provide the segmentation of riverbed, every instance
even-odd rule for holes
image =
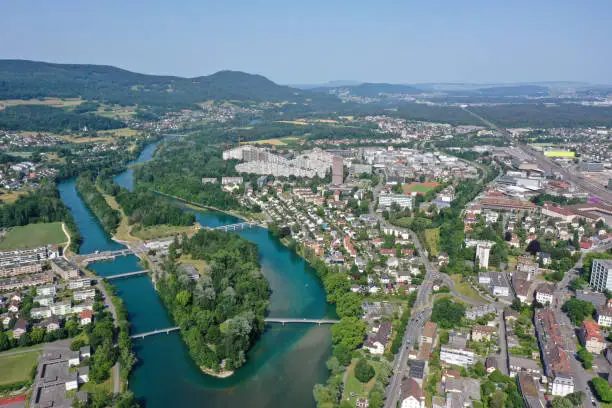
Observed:
[[[325,363],[331,352],[331,336],[329,327],[318,327],[269,325],[262,336],[248,354],[248,362],[231,377],[220,379],[203,374],[191,359],[179,333],[157,335],[135,341],[134,348],[139,361],[128,381],[130,390],[149,407],[273,407],[310,408],[315,406],[312,391],[314,384],[326,382],[327,374]],[[272,289],[269,312],[270,317],[300,317],[317,318],[335,315],[325,301],[325,293],[313,270],[304,260],[282,245],[279,240],[263,228],[255,227],[238,233],[258,245],[262,270]],[[132,334],[173,326],[172,321],[156,293],[149,277],[145,275],[116,281],[119,296],[123,299],[128,310]],[[64,180],[59,185],[61,198],[69,207],[83,238],[80,253],[90,253],[98,250],[121,249],[121,245],[105,234],[97,220],[86,207],[76,192],[74,180]],[[103,276],[141,270],[137,257],[132,255],[90,265],[90,269]],[[234,217],[217,212],[197,210],[175,201],[186,211],[193,212],[201,226],[215,226],[231,224],[240,221]],[[133,189],[133,170],[129,169],[114,178],[123,187]],[[153,157],[157,144],[151,144],[145,148],[134,164],[141,163]]]

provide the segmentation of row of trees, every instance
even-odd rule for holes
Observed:
[[[268,284],[260,272],[258,251],[256,246],[235,234],[230,234],[217,231],[201,231],[189,239],[184,236],[180,243],[176,240],[170,247],[170,260],[164,264],[157,281],[157,287],[162,300],[179,326],[192,357],[199,366],[216,371],[220,370],[222,365],[227,370],[237,369],[246,362],[246,354],[256,338],[263,332],[265,314],[267,310],[270,292]],[[208,273],[198,279],[193,279],[173,260],[182,255],[189,255],[192,259],[205,260],[208,266]]]
[[[138,223],[145,227],[164,224],[176,226],[187,226],[192,225],[195,221],[195,214],[184,211],[167,201],[168,200],[158,196],[146,189],[141,188],[131,192],[126,189],[121,189],[116,195],[117,201],[127,216],[130,224]]]

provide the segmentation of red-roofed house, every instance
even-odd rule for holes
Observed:
[[[402,398],[401,408],[425,408],[425,397],[423,392],[421,388],[414,378],[406,378],[402,381],[401,388],[401,400]]]
[[[606,344],[600,332],[600,327],[596,322],[590,321],[585,321],[580,329],[579,336],[584,346],[589,352],[598,354],[602,352],[606,348]]]
[[[86,310],[88,309],[84,310],[80,313],[80,321],[81,325],[86,325],[92,323],[94,314],[92,310]]]

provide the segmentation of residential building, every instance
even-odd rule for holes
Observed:
[[[81,325],[86,325],[92,323],[94,314],[93,311],[89,310],[86,309],[86,310],[81,311],[79,316]]]
[[[536,290],[535,298],[537,302],[543,305],[553,305],[555,287],[550,284],[541,284]]]
[[[479,306],[474,306],[467,310],[465,316],[471,320],[475,320],[484,316],[488,314],[496,313],[494,305],[490,304],[486,304]]]
[[[63,316],[72,313],[71,301],[67,300],[69,301],[64,301],[55,303],[49,307],[51,311],[54,315]]]
[[[596,308],[606,305],[607,299],[603,293],[599,292],[593,292],[586,290],[577,290],[576,293],[576,299],[592,303]]]
[[[535,314],[534,321],[538,342],[541,352],[544,371],[549,381],[549,391],[552,395],[559,396],[564,396],[574,391],[574,385],[573,374],[568,355],[564,348],[565,344],[559,325],[556,319],[554,310],[550,308],[546,308]]]
[[[530,375],[535,378],[540,378],[542,375],[542,369],[536,360],[524,357],[516,356],[510,354],[508,359],[509,371],[511,378],[522,372],[528,373]]]
[[[600,327],[596,322],[588,321],[584,321],[579,332],[579,337],[586,350],[591,353],[600,354],[606,348],[606,344],[602,335],[600,331]]]
[[[402,381],[401,388],[401,408],[425,408],[425,396],[422,390],[420,385],[412,378],[406,378]]]
[[[526,408],[545,408],[545,405],[537,384],[532,376],[526,373],[518,373],[518,379],[519,391],[524,400]]]
[[[462,348],[455,347],[449,346],[442,346],[440,354],[440,360],[453,365],[458,365],[463,367],[467,367],[473,365],[475,361],[475,355],[472,351]]]
[[[476,244],[476,258],[478,261],[478,267],[487,269],[489,265],[489,256],[491,248],[494,244],[486,242]]]
[[[595,316],[598,324],[603,327],[612,327],[612,299],[606,304],[601,306],[596,309]]]
[[[343,173],[344,171],[343,166],[344,166],[342,157],[334,156],[332,159],[332,184],[337,185],[339,185],[343,183],[344,179]]]
[[[388,322],[382,322],[376,331],[374,336],[368,339],[364,344],[364,349],[369,350],[371,354],[379,355],[383,354],[385,350],[387,344],[392,330],[392,323]]]
[[[509,296],[510,292],[510,288],[507,279],[506,274],[502,272],[490,272],[491,281],[490,284],[490,289],[491,293],[495,296]]]
[[[48,285],[46,286],[40,286],[36,288],[36,291],[37,295],[42,297],[45,296],[55,296],[57,292],[57,287],[54,285]]]
[[[77,301],[81,301],[94,298],[96,293],[94,288],[88,288],[90,289],[86,289],[78,291],[74,291],[73,296],[74,300]]]
[[[420,360],[416,360],[411,361],[410,364],[409,377],[414,379],[422,387],[425,376],[426,361]]]
[[[76,279],[70,280],[67,284],[67,289],[69,289],[73,290],[91,286],[91,279],[89,278],[79,278],[81,279]]]
[[[61,277],[63,280],[67,280],[74,279],[78,278],[80,273],[77,267],[69,262],[63,258],[56,258],[51,261],[51,267],[54,273]]]
[[[19,339],[23,334],[27,332],[28,326],[26,321],[22,319],[19,319],[16,323],[13,330],[13,338],[15,339]]]
[[[612,290],[612,260],[594,259],[592,263],[591,275],[590,280],[590,285],[596,290],[602,292],[606,290]]]
[[[473,325],[472,328],[472,341],[486,341],[491,340],[492,335],[496,332],[496,328],[494,327],[483,325]]]

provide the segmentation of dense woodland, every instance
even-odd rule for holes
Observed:
[[[41,62],[17,60],[1,60],[0,65],[0,99],[27,99],[45,97],[57,97],[64,98],[75,97],[124,105],[133,105],[138,104],[168,106],[187,106],[212,99],[219,100],[273,100],[282,101],[286,100],[327,99],[325,95],[318,94],[278,85],[262,76],[232,71],[221,71],[208,76],[189,78],[140,74],[109,66],[70,64],[56,64]]]
[[[189,239],[184,237],[181,243],[175,242],[170,249],[170,260],[165,265],[157,280],[157,288],[162,300],[170,312],[176,324],[180,326],[182,334],[192,357],[199,366],[216,371],[224,367],[227,371],[241,367],[246,361],[246,354],[256,338],[263,332],[265,314],[267,310],[270,289],[260,270],[258,253],[256,245],[236,235],[217,231],[202,231]],[[191,279],[181,267],[171,260],[180,255],[189,255],[194,259],[205,260],[208,266],[208,273],[195,280]]]
[[[238,209],[240,205],[236,198],[230,193],[222,191],[220,184],[220,176],[238,176],[234,168],[235,161],[222,161],[220,149],[209,148],[209,142],[203,138],[173,144],[172,146],[166,146],[154,160],[136,168],[134,174],[137,187],[144,187],[190,201],[224,210],[231,209]],[[202,184],[202,177],[219,177],[219,183]]]
[[[56,133],[61,133],[67,131],[76,131],[81,130],[86,127],[89,130],[104,130],[121,128],[126,127],[124,123],[117,120],[96,115],[89,113],[79,113],[62,108],[58,108],[40,105],[27,105],[22,105],[10,106],[0,111],[0,129],[16,131],[46,131]]]
[[[101,192],[96,188],[96,179],[94,174],[89,172],[78,177],[76,181],[76,189],[87,206],[94,214],[100,222],[101,225],[107,233],[112,235],[116,230],[121,220],[121,215],[118,210],[113,209],[109,206]]]
[[[59,193],[57,187],[54,183],[43,183],[33,192],[21,197],[14,204],[6,204],[0,205],[0,228],[19,226],[35,223],[44,222],[61,222],[65,223],[71,237],[71,250],[77,250],[82,238],[79,233],[75,222],[68,209],[59,197]]]
[[[166,199],[158,196],[146,189],[138,189],[132,193],[126,189],[121,189],[116,196],[117,201],[128,218],[129,225],[137,223],[145,227],[164,224],[176,226],[187,226],[191,225],[195,222],[195,218],[194,214],[186,212],[171,203]]]

